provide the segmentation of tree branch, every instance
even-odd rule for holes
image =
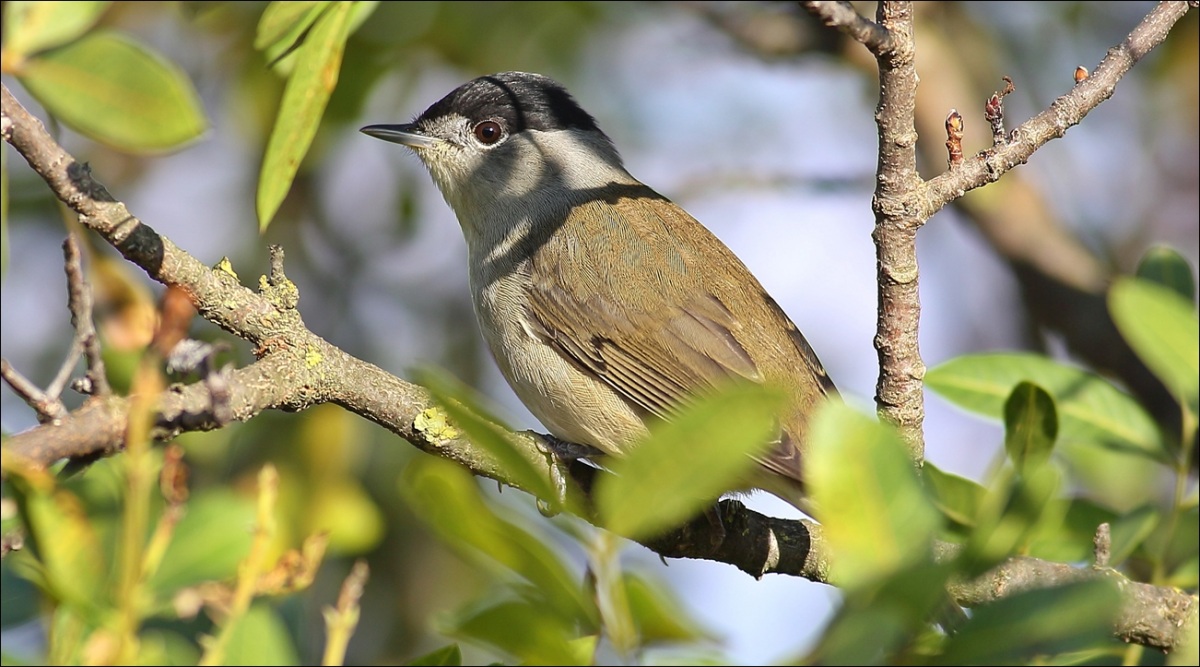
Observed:
[[[902,39],[898,41],[892,30],[887,26],[871,21],[857,12],[849,2],[820,0],[799,3],[807,10],[822,21],[824,25],[835,28],[866,46],[870,52],[878,57],[885,57],[898,48],[907,48]]]
[[[3,135],[62,200],[80,214],[80,220],[158,281],[185,291],[204,317],[257,346],[258,361],[228,374],[228,408],[235,419],[244,421],[267,409],[301,410],[319,403],[332,402],[391,430],[422,450],[459,463],[478,475],[514,485],[494,456],[443,429],[430,428],[425,417],[438,410],[425,390],[353,357],[307,330],[297,312],[298,292],[282,273],[282,255],[273,256],[271,276],[262,278],[258,292],[242,287],[229,269],[205,267],[128,212],[46,133],[43,127],[2,87]],[[664,556],[706,559],[731,564],[756,577],[772,572],[826,582],[831,568],[819,525],[806,521],[789,521],[762,516],[731,499],[719,503],[720,528],[704,516],[645,545]],[[92,397],[73,413],[11,437],[5,444],[5,452],[44,466],[60,458],[118,451],[127,428],[130,400],[121,396]],[[211,417],[213,397],[206,383],[172,386],[160,397],[155,436],[161,440],[183,431],[217,428],[222,422]],[[515,448],[549,479],[558,471],[533,433],[512,434]],[[1196,609],[1191,597],[1172,589],[1160,589],[1163,607],[1153,611],[1165,615],[1173,608],[1194,615]],[[570,478],[586,491],[602,472],[577,461],[569,466]],[[1182,640],[1177,629],[1144,639],[1147,645],[1170,649]],[[1136,638],[1133,627],[1118,626],[1115,631],[1120,638]],[[979,590],[995,589],[997,582],[985,574]],[[1038,584],[1053,585],[1058,581],[1049,577]]]
[[[1022,124],[1011,132],[1007,142],[964,161],[959,168],[950,170],[928,181],[924,187],[914,191],[906,201],[923,219],[927,219],[943,207],[971,190],[997,180],[1006,172],[1027,161],[1037,149],[1052,140],[1063,136],[1069,128],[1077,124],[1091,111],[1113,95],[1117,83],[1142,57],[1165,40],[1171,29],[1189,10],[1189,3],[1166,0],[1156,5],[1122,42],[1109,49],[1105,57],[1090,75],[1052,103],[1050,107]]]

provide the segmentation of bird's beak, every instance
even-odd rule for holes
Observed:
[[[402,144],[414,149],[428,148],[437,144],[438,140],[423,133],[413,124],[376,124],[361,128],[360,132],[370,136],[390,142]]]

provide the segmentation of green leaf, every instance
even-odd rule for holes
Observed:
[[[24,471],[6,466],[8,482],[21,516],[29,549],[16,553],[29,561],[12,564],[19,574],[42,588],[53,599],[82,612],[91,612],[103,604],[108,574],[106,559],[95,529],[78,497],[71,493],[55,486],[48,474],[37,471]]]
[[[1126,561],[1147,539],[1159,525],[1160,511],[1155,507],[1147,505],[1114,520],[1110,525],[1111,542],[1109,563],[1110,567],[1118,567]]]
[[[756,463],[754,457],[763,454],[770,448],[777,429],[775,418],[783,402],[778,393],[758,384],[744,382],[698,400],[669,421],[655,425],[649,437],[631,447],[628,453],[606,462],[613,474],[597,482],[594,496],[598,510],[608,528],[618,534],[634,538],[651,536],[694,517],[723,493],[745,486]]]
[[[233,665],[299,665],[300,661],[287,628],[280,616],[269,604],[259,602],[252,605],[244,616],[238,619],[235,626],[232,630],[225,648],[224,664]]]
[[[200,135],[207,125],[198,97],[190,82],[180,69],[152,50],[124,36],[109,32],[96,32],[68,45],[34,56],[23,69],[20,80],[30,93],[50,112],[71,128],[91,138],[129,152],[157,152],[179,147]]]
[[[540,456],[543,460],[535,462],[527,458],[528,451],[511,440],[511,431],[480,405],[479,401],[468,388],[446,374],[427,369],[418,372],[417,381],[427,388],[437,402],[452,420],[454,426],[460,427],[472,443],[484,449],[496,459],[497,464],[514,485],[547,502],[558,502],[558,494],[544,472],[546,456]]]
[[[922,470],[927,489],[931,491],[934,503],[944,516],[960,527],[969,528],[974,526],[978,511],[987,492],[983,486],[969,479],[942,471],[926,460]]]
[[[255,514],[255,501],[229,491],[212,490],[195,496],[189,501],[187,511],[175,528],[174,534],[160,565],[150,581],[150,588],[164,600],[181,588],[206,581],[230,579],[236,575],[238,566],[250,550]]]
[[[808,480],[812,495],[836,564],[830,580],[851,590],[877,583],[893,573],[923,561],[929,554],[931,540],[940,527],[939,514],[925,493],[912,462],[895,430],[840,403],[831,403],[818,412],[811,426]]]
[[[440,625],[440,630],[448,635],[486,644],[517,657],[522,664],[543,665],[591,665],[595,646],[595,637],[580,637],[575,625],[571,620],[556,613],[553,609],[505,594],[490,596],[446,618]]]
[[[45,1],[39,2],[16,1],[5,3],[3,33],[5,62],[16,61],[14,69],[19,75],[22,71],[23,59],[38,52],[65,44],[81,36],[94,25],[111,3],[107,1],[90,1],[68,2]]]
[[[925,381],[927,386],[955,405],[984,416],[1002,418],[1004,404],[1016,384],[1023,381],[1033,382],[1050,393],[1056,404],[1059,423],[1059,441],[1078,440],[1101,443],[1117,449],[1164,461],[1169,458],[1154,421],[1135,400],[1095,374],[1061,364],[1043,356],[1025,353],[989,353],[963,356],[948,361],[928,371]]]
[[[450,644],[405,663],[411,667],[458,667],[462,665],[462,658],[461,651],[458,644]]]
[[[1057,587],[1019,593],[988,605],[973,609],[971,619],[947,642],[945,652],[938,662],[946,665],[1023,663],[1039,656],[1048,656],[1087,648],[1110,639],[1114,620],[1120,605],[1120,594],[1114,585],[1104,580],[1090,580]],[[1053,659],[1040,658],[1043,662],[1054,663]]]
[[[1169,289],[1189,303],[1195,303],[1196,285],[1192,268],[1186,258],[1172,248],[1165,246],[1156,246],[1149,249],[1142,258],[1136,270],[1136,276],[1141,279],[1158,284]]]
[[[945,592],[945,584],[951,572],[950,568],[933,563],[929,558],[891,573],[872,590],[848,591],[844,604],[815,651],[803,664],[859,665],[904,663],[896,657],[897,650],[911,645],[914,637],[924,634],[938,604],[952,604]]]
[[[410,506],[446,543],[476,560],[483,555],[488,562],[500,565],[531,583],[544,597],[547,606],[572,624],[594,618],[594,608],[586,597],[577,577],[570,572],[553,549],[527,531],[499,517],[485,504],[473,477],[460,466],[432,457],[415,460],[406,467],[401,480],[401,493]]]
[[[296,45],[298,41],[324,11],[335,3],[328,1],[277,1],[269,3],[261,16],[257,26],[254,44],[255,49],[264,52],[267,62],[272,63],[281,55]]]
[[[351,2],[337,2],[318,18],[302,44],[297,49],[296,63],[286,85],[276,121],[269,139],[260,175],[257,202],[260,231],[264,231],[278,211],[311,144],[330,96],[337,84],[343,51],[347,37]]]
[[[798,664],[865,665],[890,664],[890,653],[908,638],[908,623],[904,615],[894,608],[874,608],[868,607],[838,617],[821,638],[821,642],[812,655]]]
[[[1039,529],[1058,527],[1067,508],[1065,504],[1052,502],[1062,486],[1061,476],[1055,467],[1047,465],[1031,469],[1028,474],[998,481],[990,488],[978,515],[975,529],[972,533],[960,558],[961,566],[969,576],[977,576],[1010,556],[1022,551]]]
[[[1057,436],[1058,424],[1057,413],[1053,398],[1044,389],[1030,382],[1020,382],[1014,388],[1004,406],[1005,432],[1005,448],[1016,469],[1024,474],[1029,470],[1043,464],[1050,456]]]
[[[1143,362],[1168,388],[1180,403],[1194,415],[1200,414],[1200,320],[1193,305],[1168,288],[1144,280],[1123,278],[1116,281],[1109,292],[1109,308],[1118,329]]]
[[[1059,562],[1093,561],[1094,557],[1094,539],[1099,525],[1106,522],[1113,524],[1118,514],[1087,499],[1077,498],[1055,498],[1049,502],[1043,514],[1056,520],[1038,522],[1028,541],[1027,555]]]
[[[622,577],[630,612],[643,644],[668,641],[692,641],[704,638],[712,638],[668,592],[637,574],[626,572]]]

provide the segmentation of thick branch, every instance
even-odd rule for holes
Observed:
[[[3,134],[60,197],[81,215],[81,220],[163,284],[178,286],[191,296],[199,312],[241,338],[257,342],[259,361],[229,374],[229,406],[234,419],[246,420],[266,409],[299,410],[323,402],[336,403],[391,430],[426,452],[461,463],[478,475],[513,484],[494,457],[463,439],[424,425],[433,421],[418,418],[436,409],[425,390],[355,358],[308,331],[295,310],[298,295],[277,266],[257,293],[244,287],[227,270],[207,268],[136,219],[63,150],[3,86]],[[819,527],[809,522],[773,519],[749,510],[736,501],[722,501],[720,527],[703,517],[646,545],[665,556],[700,558],[731,564],[756,577],[773,572],[827,582],[830,565]],[[129,398],[95,398],[62,420],[37,426],[6,441],[7,451],[44,465],[63,457],[110,452],[120,448],[127,425]],[[159,400],[158,438],[183,431],[215,428],[218,422],[209,415],[212,400],[207,386],[200,383],[169,388]],[[514,446],[548,479],[556,472],[534,434],[514,434]],[[586,490],[599,471],[577,462],[570,467],[572,480]],[[1171,608],[1195,610],[1188,596],[1170,589],[1161,589]],[[1146,639],[1148,645],[1169,648],[1180,642],[1179,631]],[[1133,637],[1131,628],[1117,627],[1118,637]],[[983,585],[997,585],[985,576]]]
[[[876,113],[879,142],[877,182],[873,204],[876,220],[873,236],[877,255],[878,318],[875,341],[880,367],[876,390],[876,401],[880,413],[898,427],[908,446],[910,455],[919,466],[924,460],[923,421],[924,417],[923,386],[925,367],[919,352],[918,337],[920,310],[916,248],[916,232],[925,219],[905,203],[907,196],[922,185],[916,166],[915,100],[918,80],[914,63],[912,4],[905,2],[882,2],[876,19],[892,36],[892,50],[878,53],[880,97]]]

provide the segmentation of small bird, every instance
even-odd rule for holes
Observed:
[[[759,460],[759,471],[746,486],[767,490],[805,511],[802,468],[806,423],[820,402],[837,391],[806,339],[745,266],[723,243],[687,212],[628,173],[613,143],[561,84],[540,74],[506,72],[483,76],[459,86],[408,124],[370,125],[361,129],[367,135],[407,146],[418,155],[459,220],[468,247],[471,291],[480,329],[502,373],[520,399],[556,438],[618,456],[645,434],[653,420],[667,419],[691,397],[736,378],[771,384],[783,390],[787,400],[777,446]]]

